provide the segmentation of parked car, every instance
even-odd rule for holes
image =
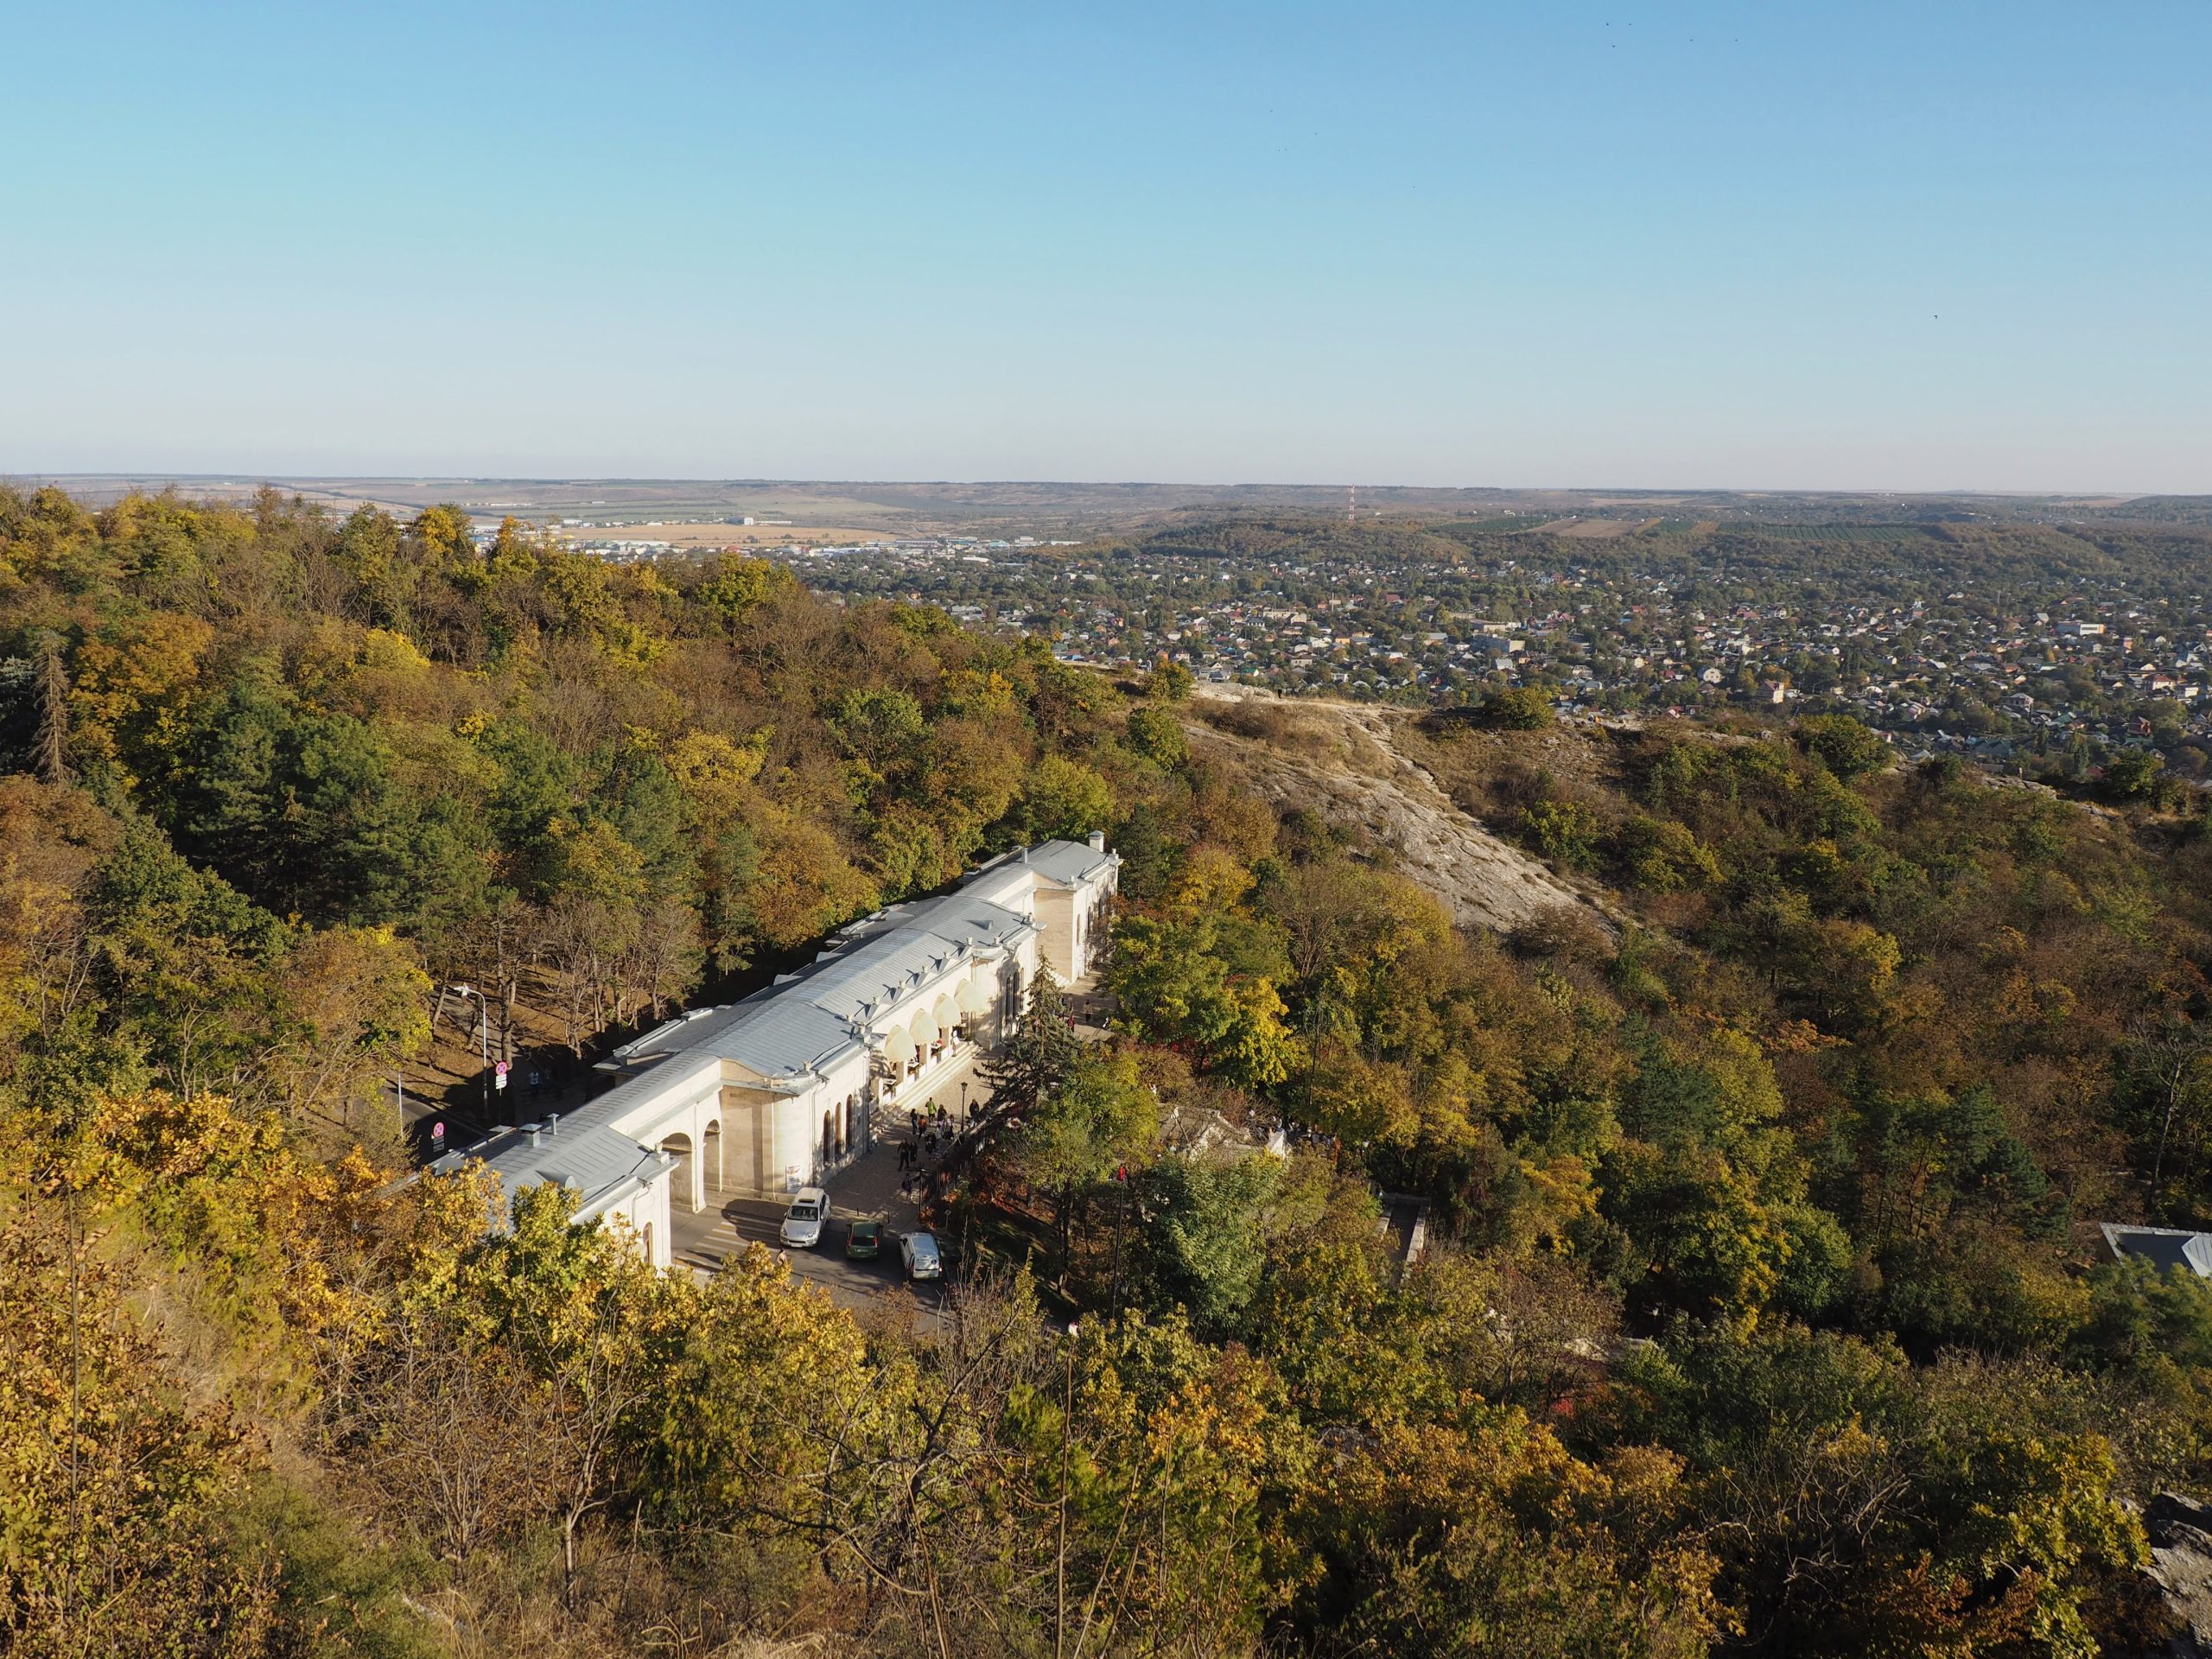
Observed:
[[[943,1275],[943,1264],[937,1240],[932,1233],[924,1230],[902,1235],[900,1243],[902,1260],[907,1276],[915,1281],[940,1279]]]
[[[849,1259],[874,1260],[880,1254],[881,1224],[874,1220],[856,1219],[849,1224],[845,1254]]]
[[[780,1236],[785,1247],[810,1249],[820,1243],[830,1208],[826,1192],[819,1187],[804,1187],[796,1194],[780,1225]]]

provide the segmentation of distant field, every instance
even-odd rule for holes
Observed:
[[[664,542],[683,549],[735,546],[779,546],[856,543],[885,539],[886,530],[800,524],[632,524],[598,527],[560,526],[561,535],[582,541]]]
[[[1656,519],[1639,520],[1568,518],[1554,520],[1536,527],[1541,531],[1567,538],[1602,539],[1615,537],[1659,522]]]

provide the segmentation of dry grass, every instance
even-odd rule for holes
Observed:
[[[1249,698],[1236,701],[1209,699],[1197,701],[1191,706],[1199,720],[1219,730],[1288,752],[1309,753],[1326,753],[1340,747],[1340,740],[1326,718],[1285,701]]]

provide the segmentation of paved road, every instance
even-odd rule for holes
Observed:
[[[906,1298],[919,1306],[933,1309],[940,1304],[942,1287],[938,1283],[911,1283],[905,1279],[897,1239],[918,1224],[918,1204],[900,1192],[899,1147],[912,1138],[903,1117],[895,1128],[880,1134],[874,1148],[827,1181],[832,1215],[820,1246],[789,1253],[794,1276],[823,1286],[836,1300],[854,1306],[882,1294]],[[773,1200],[734,1198],[714,1202],[698,1214],[677,1211],[671,1217],[674,1259],[709,1273],[725,1258],[756,1242],[772,1250],[781,1249],[779,1229],[786,1205]],[[850,1261],[844,1254],[848,1223],[860,1217],[879,1220],[886,1229],[881,1255],[874,1261]]]

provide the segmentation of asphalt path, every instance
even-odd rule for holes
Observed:
[[[942,1305],[944,1281],[909,1281],[905,1275],[898,1237],[918,1226],[918,1204],[901,1192],[900,1147],[912,1138],[904,1118],[866,1154],[824,1183],[831,1211],[818,1246],[786,1251],[779,1234],[786,1204],[766,1199],[711,1198],[706,1210],[695,1213],[677,1210],[671,1217],[674,1258],[700,1272],[712,1272],[724,1258],[757,1243],[772,1252],[784,1252],[795,1278],[822,1286],[840,1304],[856,1307],[876,1297],[895,1297],[931,1311]],[[876,1219],[884,1228],[880,1255],[872,1260],[851,1260],[845,1253],[850,1221]],[[958,1263],[947,1260],[947,1273],[957,1272]]]

